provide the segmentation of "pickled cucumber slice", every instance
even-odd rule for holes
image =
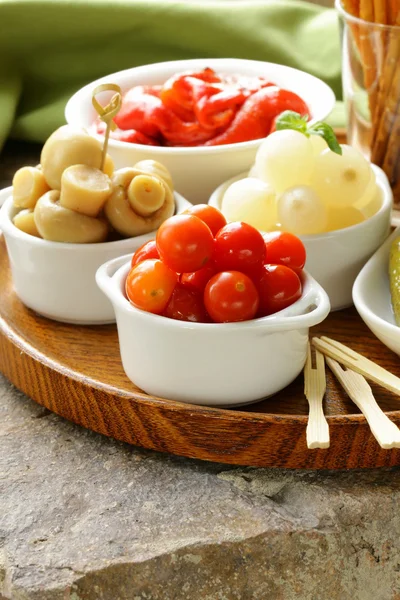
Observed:
[[[389,270],[390,288],[392,305],[395,319],[397,325],[400,326],[400,237],[397,237],[392,243],[390,251],[389,266]]]

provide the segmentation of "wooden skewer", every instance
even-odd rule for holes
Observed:
[[[326,362],[351,399],[363,413],[370,427],[372,433],[381,447],[385,449],[400,448],[400,431],[398,428],[379,407],[374,397],[371,389],[365,378],[361,375],[351,370],[344,370],[335,359],[327,357]]]
[[[116,84],[101,84],[92,91],[92,102],[93,106],[98,113],[101,120],[106,123],[106,130],[104,136],[103,150],[101,159],[100,170],[104,170],[105,161],[107,153],[110,132],[115,130],[116,126],[113,120],[121,108],[122,100],[122,95],[121,88]],[[106,91],[112,91],[116,92],[108,104],[104,107],[100,104],[96,98],[97,94]]]
[[[309,404],[309,417],[306,431],[307,445],[308,449],[324,448],[328,448],[330,444],[329,428],[324,415],[322,403],[326,388],[325,367],[323,355],[316,350],[316,369],[312,367],[311,347],[308,343],[307,354],[307,358],[304,369],[304,392]]]
[[[396,394],[400,396],[400,378],[399,378],[365,357],[357,353],[341,343],[324,336],[320,338],[313,338],[312,343],[321,353],[334,359],[340,363]]]

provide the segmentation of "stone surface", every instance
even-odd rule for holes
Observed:
[[[400,600],[400,470],[336,473],[288,472],[261,469],[239,468],[173,457],[131,447],[85,430],[62,419],[30,401],[0,376],[0,594],[7,600],[262,600]]]
[[[400,470],[339,473],[286,472],[261,469],[240,468],[183,459],[130,447],[77,427],[35,404],[15,389],[0,374],[0,600],[400,600]],[[17,166],[37,163],[40,146],[8,142],[0,170],[0,187],[8,185]]]

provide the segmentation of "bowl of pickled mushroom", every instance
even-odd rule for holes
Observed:
[[[97,120],[97,114],[92,104],[93,89],[99,85],[113,83],[119,85],[123,93],[122,108],[114,120],[118,128],[110,135],[109,152],[118,169],[144,159],[152,159],[163,163],[171,172],[177,189],[193,203],[206,202],[214,189],[229,178],[250,168],[260,143],[273,130],[275,117],[284,110],[292,110],[308,115],[311,122],[325,118],[333,109],[335,98],[333,91],[322,81],[302,71],[272,63],[239,59],[216,59],[209,58],[166,62],[147,65],[108,75],[80,89],[68,102],[65,113],[67,122],[72,125],[91,129],[102,140],[105,125]],[[109,98],[104,92],[104,103]]]
[[[355,148],[335,143],[335,152],[329,147],[323,137],[288,128],[273,132],[260,146],[251,170],[227,181],[215,190],[209,200],[209,204],[220,209],[229,221],[241,220],[252,225],[269,237],[283,231],[296,235],[303,241],[307,254],[307,270],[323,287],[328,294],[333,311],[352,305],[352,287],[360,270],[389,234],[393,196],[387,177],[379,167],[371,164]]]
[[[112,159],[107,154],[102,170],[102,144],[85,130],[68,126],[62,127],[52,134],[43,146],[38,167],[23,167],[15,173],[12,187],[0,191],[0,227],[5,239],[11,267],[14,289],[19,298],[27,307],[48,318],[74,324],[101,324],[115,321],[112,305],[99,290],[95,281],[96,269],[106,261],[137,249],[146,242],[154,238],[156,230],[167,218],[186,209],[190,204],[174,190],[170,174],[162,164],[151,160],[139,162],[130,167],[115,170]]]

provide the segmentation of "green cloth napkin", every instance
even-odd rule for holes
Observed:
[[[0,149],[7,136],[42,142],[55,129],[64,122],[64,107],[69,97],[83,85],[103,75],[131,67],[162,61],[201,57],[234,57],[277,62],[307,71],[327,82],[335,92],[337,99],[341,97],[339,34],[337,15],[333,9],[327,9],[299,0],[224,0],[174,1],[170,0],[0,0]],[[331,123],[343,125],[342,112],[338,112]]]

